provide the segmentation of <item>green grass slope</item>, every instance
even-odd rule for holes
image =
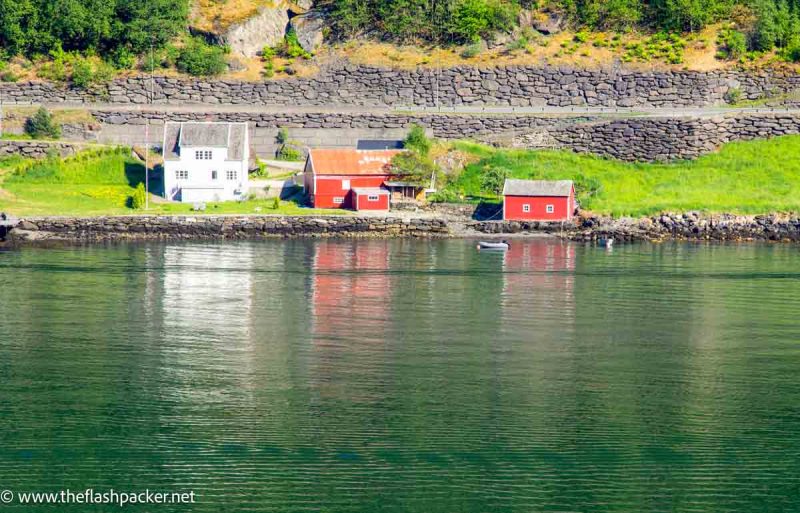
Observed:
[[[467,166],[462,174],[445,187],[450,192],[474,198],[497,199],[495,195],[482,188],[483,174],[491,167],[504,168],[511,178],[534,179],[573,179],[577,184],[579,201],[584,209],[606,214],[636,216],[668,212],[701,211],[752,214],[791,211],[800,211],[800,136],[785,136],[776,139],[731,143],[724,146],[720,152],[704,156],[696,160],[662,164],[630,163],[577,154],[567,151],[540,151],[496,149],[470,143],[456,143],[458,148],[481,159]]]
[[[146,210],[130,208],[130,200],[136,186],[144,180],[144,167],[141,162],[131,157],[128,149],[91,150],[67,159],[48,159],[40,161],[24,160],[17,158],[7,159],[0,162],[0,210],[18,216],[71,215],[87,216],[153,214],[192,214],[191,204],[166,202],[159,198],[151,195],[150,208]],[[304,208],[291,201],[283,201],[275,208],[274,199],[237,202],[207,203],[205,214],[255,214],[318,215],[348,213],[341,210],[319,210]]]

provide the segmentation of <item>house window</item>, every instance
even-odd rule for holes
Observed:
[[[195,159],[198,160],[211,160],[212,158],[212,151],[210,150],[196,150],[195,153]]]
[[[530,204],[523,204],[522,208],[523,212],[528,213],[530,212]]]
[[[344,198],[342,197],[334,197],[333,200],[334,203],[342,203],[344,202]]]
[[[368,195],[368,201],[377,201],[379,200],[379,196],[377,195]]]
[[[230,181],[234,181],[237,180],[237,176],[238,174],[236,170],[229,170],[227,171],[226,172],[226,179]]]
[[[344,179],[346,180],[342,180],[342,190],[344,190],[346,191],[350,189],[351,188],[349,179]]]
[[[211,175],[211,179],[213,180],[217,180],[218,178],[218,171],[214,170],[212,170]]]
[[[554,211],[554,205],[547,205],[546,207],[546,211],[548,214],[552,214]]]
[[[176,169],[175,174],[177,180],[184,180],[188,179],[188,170],[177,170]]]

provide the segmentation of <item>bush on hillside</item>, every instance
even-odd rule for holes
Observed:
[[[34,115],[34,116],[26,120],[25,127],[25,133],[36,139],[42,138],[57,139],[61,136],[61,129],[59,125],[55,123],[50,112],[41,106]]]
[[[392,175],[403,182],[412,183],[421,186],[429,186],[432,178],[434,178],[440,174],[440,170],[430,158],[413,151],[399,153],[392,158],[391,165]]]
[[[502,192],[506,178],[510,177],[510,172],[506,168],[493,166],[487,166],[484,170],[481,179],[481,189],[485,192],[498,195]]]
[[[135,189],[132,195],[130,200],[130,204],[131,208],[138,210],[145,208],[146,202],[146,192],[144,184],[140,182]]]
[[[225,48],[218,46],[209,44],[200,37],[192,37],[187,41],[185,46],[181,49],[176,61],[176,67],[181,71],[194,76],[214,76],[223,73],[227,67],[225,59]]]
[[[189,0],[125,0],[103,1],[74,0],[66,1],[40,0],[11,0],[0,2],[0,48],[6,49],[10,55],[45,55],[61,46],[67,51],[79,51],[109,52],[102,55],[108,55],[122,47],[135,55],[143,52],[152,45],[159,48],[179,34],[187,24]]]
[[[480,38],[489,39],[496,33],[509,27],[513,27],[516,23],[516,19],[519,9],[517,4],[507,2],[503,0],[459,0],[449,20],[451,37],[459,41],[468,42],[477,42]]]
[[[413,124],[408,134],[404,140],[404,146],[405,148],[416,152],[423,156],[427,156],[431,149],[432,143],[425,133],[425,129],[421,125]]]
[[[110,81],[113,77],[114,71],[110,65],[97,58],[93,58],[77,55],[73,55],[69,59],[72,67],[70,80],[73,85],[84,89],[92,86]]]

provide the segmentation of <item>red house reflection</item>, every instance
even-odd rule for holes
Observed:
[[[504,277],[504,298],[512,298],[515,304],[525,308],[559,308],[570,311],[574,310],[574,288],[575,246],[569,243],[538,240],[513,242],[505,254],[503,263]]]
[[[387,272],[390,264],[388,241],[350,242],[326,241],[316,245],[313,259],[312,302],[313,329],[316,342],[322,344],[376,338],[380,339],[387,321],[391,290],[390,276]]]

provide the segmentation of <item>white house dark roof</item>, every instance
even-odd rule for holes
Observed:
[[[549,181],[543,180],[531,180],[507,179],[504,184],[503,195],[514,196],[543,196],[554,197],[569,196],[574,183],[570,180]]]
[[[228,149],[228,160],[241,160],[244,156],[247,127],[246,123],[202,122],[166,122],[164,130],[164,146],[163,151],[165,160],[180,160],[180,148],[200,148],[219,147]]]

